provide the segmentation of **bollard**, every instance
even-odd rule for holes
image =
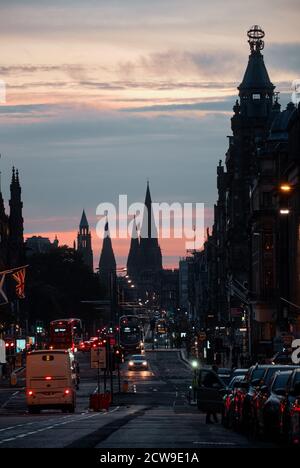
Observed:
[[[13,387],[17,385],[17,376],[16,372],[13,371],[11,374],[10,379],[10,386]]]
[[[124,379],[122,389],[123,393],[127,393],[129,388],[129,383],[126,379],[125,381]]]

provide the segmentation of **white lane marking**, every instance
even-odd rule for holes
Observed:
[[[48,423],[53,421],[57,421],[58,419],[57,417],[51,419],[44,421],[46,420],[37,420],[33,422],[29,422],[12,426],[1,428],[0,431],[1,432],[14,429],[19,428],[26,426],[31,426],[29,425],[37,424],[45,422],[48,424]],[[64,416],[60,418],[59,419],[67,419],[73,417],[72,415],[67,415],[69,416]],[[85,414],[87,413],[83,413],[81,414]]]
[[[114,412],[120,408],[119,406],[113,410],[106,413],[97,413],[84,417],[79,418],[75,418],[71,420],[62,422],[49,426],[32,431],[22,434],[20,434],[8,439],[4,439],[0,440],[0,444],[7,442],[13,441],[19,438],[23,438],[29,435],[31,435],[49,430],[59,426],[78,421],[78,419],[83,420],[89,419],[94,417],[97,416],[106,414]]]
[[[18,394],[21,392],[19,391],[15,392],[10,396],[10,397],[0,408],[3,409],[7,406],[10,401],[11,400]]]

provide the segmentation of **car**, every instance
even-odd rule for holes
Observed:
[[[249,369],[240,385],[236,395],[236,400],[234,418],[236,422],[236,428],[240,430],[249,430],[250,426],[249,426],[251,414],[251,400],[256,388],[259,384],[262,377],[266,369],[271,366],[267,365],[260,365],[256,364]]]
[[[219,375],[211,369],[207,368],[203,368],[199,370],[197,377],[197,385],[196,389],[197,401],[197,406],[199,410],[205,412],[222,413],[223,407],[223,398],[226,393],[227,389],[225,382],[221,379]]]
[[[277,353],[270,359],[270,364],[287,365],[291,365],[292,363],[292,349],[284,349],[284,350]]]
[[[131,358],[128,363],[128,369],[131,370],[147,370],[149,369],[149,365],[144,355],[132,355]]]
[[[278,440],[280,436],[281,427],[282,421],[282,411],[284,407],[284,402],[287,391],[287,384],[290,377],[293,371],[289,370],[287,371],[277,371],[273,376],[270,385],[270,393],[269,397],[265,402],[262,409],[261,414],[262,418],[259,423],[261,424],[264,437],[273,440]]]
[[[235,411],[236,397],[240,382],[244,381],[244,375],[235,375],[231,380],[227,388],[227,392],[224,396],[223,402],[224,404],[222,414],[222,423],[224,427],[235,427]]]
[[[79,348],[80,351],[85,352],[91,351],[90,350],[92,346],[93,342],[94,341],[86,340],[88,341],[81,342]]]
[[[300,368],[295,369],[289,378],[287,385],[287,389],[282,408],[281,430],[281,434],[286,441],[291,445],[296,446],[300,446]]]
[[[247,374],[248,370],[249,369],[243,368],[237,368],[235,369],[234,369],[231,375],[232,379],[233,378],[237,376],[245,376]]]
[[[232,377],[232,373],[231,369],[227,368],[218,368],[217,374],[225,384],[226,385],[228,385],[229,384]]]
[[[271,391],[271,386],[273,377],[276,372],[281,371],[286,371],[293,370],[296,366],[278,365],[272,365],[267,368],[261,378],[259,384],[255,388],[250,400],[251,410],[250,418],[249,422],[251,431],[254,436],[259,437],[263,432],[263,416],[264,406],[270,395]]]

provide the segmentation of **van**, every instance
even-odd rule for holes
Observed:
[[[26,361],[26,400],[29,413],[39,413],[41,409],[55,409],[60,408],[64,412],[74,413],[76,404],[76,389],[78,385],[78,377],[77,373],[78,369],[73,353],[68,350],[37,350],[27,353]]]

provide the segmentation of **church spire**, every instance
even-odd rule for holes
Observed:
[[[18,169],[16,172],[13,166],[12,174],[12,178],[10,188],[11,195],[9,203],[10,207],[9,223],[10,225],[10,260],[11,266],[18,266],[24,259],[24,250],[23,227],[23,218],[22,214],[23,204],[21,198],[21,188],[19,180],[19,176]]]
[[[127,273],[133,278],[137,276],[139,272],[140,256],[140,246],[138,233],[135,216],[134,219],[134,223],[133,221],[131,240],[127,263]]]
[[[89,226],[85,212],[85,209],[83,211],[79,227],[79,231],[77,237],[77,250],[81,253],[84,263],[89,267],[92,272],[93,270],[93,255],[92,246],[91,233],[89,229]]]
[[[110,295],[113,281],[116,274],[116,262],[111,240],[109,229],[109,224],[107,219],[104,230],[104,235],[101,253],[99,263],[99,269],[100,279],[104,285],[106,289],[107,294]]]
[[[82,229],[86,228],[88,231],[89,227],[89,226],[86,215],[84,208],[83,211],[80,223],[80,229]]]

